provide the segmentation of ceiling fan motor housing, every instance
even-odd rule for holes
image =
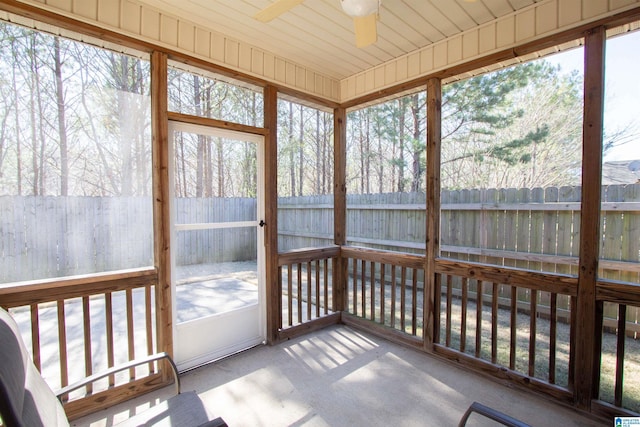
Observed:
[[[345,13],[350,16],[355,17],[361,17],[370,15],[375,13],[378,11],[380,0],[341,0],[341,5]]]

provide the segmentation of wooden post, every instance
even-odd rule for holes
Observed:
[[[277,208],[277,100],[278,90],[273,86],[267,86],[264,91],[264,127],[268,130],[265,140],[265,177],[264,182],[265,206],[265,228],[266,286],[267,306],[266,310],[267,322],[267,342],[274,345],[278,340],[279,319],[282,314],[282,304],[281,295],[282,291],[279,287],[278,268]]]
[[[346,129],[346,110],[341,107],[334,109],[334,243],[342,247],[346,242]],[[333,311],[342,311],[346,309],[345,302],[345,298],[347,282],[347,261],[339,256],[333,271]]]
[[[426,245],[425,278],[423,305],[423,338],[425,350],[431,351],[435,340],[438,335],[435,313],[436,292],[440,292],[440,286],[435,274],[435,259],[439,256],[440,218],[440,179],[441,145],[441,100],[442,96],[441,81],[435,77],[427,81],[427,111],[426,180]]]
[[[173,325],[171,287],[170,232],[169,158],[168,125],[167,112],[168,108],[167,75],[167,55],[158,51],[154,51],[151,56],[151,113],[152,135],[153,189],[154,258],[154,264],[157,270],[158,280],[155,290],[156,308],[157,348],[158,352],[166,352],[173,357]]]
[[[593,397],[598,396],[595,388],[599,367],[597,361],[600,352],[601,328],[597,321],[596,284],[597,280],[600,240],[601,177],[602,163],[604,91],[604,68],[606,33],[604,27],[598,27],[588,32],[585,39],[584,100],[582,173],[582,199],[577,303],[576,315],[574,327],[576,332],[576,348],[573,366],[575,378],[575,397],[577,406],[588,411]]]

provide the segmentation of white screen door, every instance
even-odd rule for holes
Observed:
[[[174,356],[179,369],[183,371],[251,347],[264,342],[266,333],[264,285],[263,194],[263,148],[264,140],[262,136],[179,122],[170,122],[169,127],[172,150],[170,173],[172,184],[172,232],[171,247],[174,326]]]

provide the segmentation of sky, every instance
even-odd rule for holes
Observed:
[[[605,94],[605,133],[610,133],[617,129],[623,129],[628,126],[632,126],[635,136],[626,143],[614,148],[605,154],[604,161],[640,159],[640,30],[612,38],[607,41],[605,72],[606,77]],[[561,65],[563,71],[578,70],[582,73],[584,67],[583,62],[583,49],[579,48],[544,58],[553,63]]]

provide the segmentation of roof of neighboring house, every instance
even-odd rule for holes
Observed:
[[[602,185],[608,185],[631,184],[640,183],[640,160],[625,160],[623,161],[612,161],[603,163],[602,176]]]

